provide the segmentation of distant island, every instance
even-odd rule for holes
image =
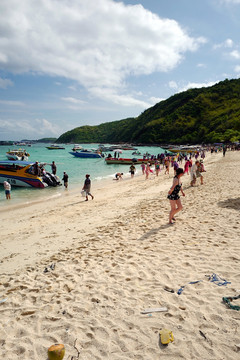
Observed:
[[[135,118],[130,118],[101,124],[97,126],[82,126],[66,132],[59,137],[55,142],[58,143],[119,143],[124,142],[128,143],[153,145],[154,144],[190,144],[205,143],[232,142],[239,141],[240,137],[240,79],[234,79],[230,80],[226,79],[213,86],[196,89],[192,89],[176,94],[146,110],[142,114]]]

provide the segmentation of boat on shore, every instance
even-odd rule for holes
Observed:
[[[117,164],[124,165],[139,164],[143,163],[147,164],[148,163],[153,164],[155,160],[146,159],[140,158],[142,159],[132,158],[133,159],[127,158],[108,158],[110,157],[106,158],[105,159],[106,164]]]
[[[46,147],[47,149],[52,150],[56,150],[65,149],[65,147],[55,144],[53,144],[51,145]]]
[[[37,175],[34,167],[36,163],[27,161],[12,161],[6,160],[8,161],[0,161],[0,185],[5,181],[9,182],[13,186],[23,187],[44,188],[50,186],[57,187],[55,186],[61,185],[60,180],[57,176],[50,173],[45,170],[46,163],[39,163],[37,167],[38,172]]]
[[[177,146],[175,147],[170,147],[166,150],[173,152],[174,153],[197,153],[195,152],[200,151],[199,146]]]
[[[102,158],[102,156],[101,152],[95,149],[80,149],[82,150],[77,150],[72,152],[68,152],[72,155],[76,157],[83,158]]]
[[[10,151],[6,152],[6,156],[8,159],[9,160],[27,161],[28,161],[28,157],[31,155],[25,151],[27,150],[23,149],[20,148],[18,149],[8,150]]]

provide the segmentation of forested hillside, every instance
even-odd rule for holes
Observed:
[[[228,141],[238,141],[240,138],[240,79],[234,80],[225,80],[211,87],[187,90],[158,103],[145,111],[137,117],[101,124],[97,126],[85,126],[79,127],[67,132],[60,136],[57,142],[62,143],[70,142],[75,143],[94,142],[113,143],[126,142],[146,144],[154,144],[173,143],[177,144],[196,143],[210,143]]]

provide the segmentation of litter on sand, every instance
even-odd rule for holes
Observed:
[[[0,303],[2,303],[6,302],[8,298],[7,298],[0,300]]]
[[[164,312],[168,311],[167,307],[162,307],[160,308],[153,308],[145,309],[145,310],[140,313],[142,314],[146,314],[154,312]]]
[[[51,269],[53,271],[55,268],[55,264],[51,264],[51,265],[45,268],[43,272],[45,273],[50,272]]]
[[[185,285],[183,286],[181,286],[179,290],[177,292],[178,295],[181,295],[185,287]],[[195,284],[200,282],[203,280],[196,280],[198,281],[194,281],[187,283],[190,284]]]
[[[232,283],[222,278],[218,275],[214,273],[212,275],[208,276],[210,282],[214,282],[216,285],[221,286],[227,286],[225,285],[230,284]]]
[[[169,342],[173,342],[174,340],[173,334],[171,330],[167,329],[163,328],[165,329],[160,330],[159,332],[161,343],[165,345],[169,344]]]
[[[227,306],[231,309],[239,311],[240,310],[240,306],[236,305],[232,305],[231,302],[234,300],[236,300],[240,298],[240,295],[233,297],[223,297],[222,299],[224,303],[226,303]]]

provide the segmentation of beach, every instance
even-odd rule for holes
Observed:
[[[229,308],[222,302],[222,297],[240,295],[239,246],[240,235],[239,218],[240,203],[239,190],[240,170],[239,166],[240,152],[228,152],[224,158],[222,153],[209,155],[205,161],[204,186],[198,180],[196,186],[190,188],[190,175],[182,176],[183,188],[186,196],[182,197],[183,211],[176,215],[176,224],[168,225],[169,204],[167,193],[172,184],[173,170],[170,170],[170,177],[162,171],[159,177],[150,176],[148,181],[143,175],[118,181],[107,180],[104,187],[96,185],[91,189],[95,199],[85,202],[79,191],[62,191],[62,195],[46,202],[37,202],[23,206],[8,207],[8,211],[1,211],[0,308],[0,358],[6,360],[19,359],[46,360],[48,347],[55,343],[64,343],[66,350],[65,359],[100,359],[123,360],[135,359],[142,360],[169,359],[234,360],[240,357],[239,323],[240,312]],[[164,328],[171,329],[175,340],[166,347],[160,343],[159,330]],[[214,274],[225,280],[227,284],[220,286],[209,279]],[[168,311],[142,314],[145,309],[155,309],[165,307]],[[240,298],[232,304],[240,305]]]

